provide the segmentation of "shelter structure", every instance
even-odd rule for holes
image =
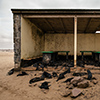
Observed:
[[[100,9],[11,9],[13,14],[13,19],[14,39],[14,56],[15,68],[16,68],[20,67],[21,59],[28,59],[33,57],[42,56],[41,51],[51,51],[49,50],[56,51],[70,51],[70,55],[74,55],[74,66],[76,66],[77,56],[78,55],[80,55],[80,51],[86,50],[89,51],[100,51],[100,34],[97,34],[96,31],[100,31]]]

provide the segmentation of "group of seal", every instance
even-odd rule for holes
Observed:
[[[66,68],[70,67],[74,67],[74,62],[70,62],[69,64],[61,62],[58,62],[50,61],[47,63],[41,62],[43,61],[38,61],[38,62],[33,64],[33,67],[35,67],[37,72],[38,69],[39,71],[41,67],[43,72],[45,67],[46,69],[48,65],[49,66],[56,68],[55,69],[59,68],[58,67],[58,66],[62,66],[62,68],[65,67],[65,68],[68,67]]]
[[[40,81],[44,80],[45,78],[49,78],[49,79],[53,77],[51,76],[54,76],[49,73],[45,71],[44,71],[41,76],[42,77],[38,77],[32,78],[29,82],[30,84]],[[55,73],[56,73],[56,72],[55,71]]]
[[[40,81],[45,80],[43,79],[47,78],[51,79],[53,77],[57,77],[59,78],[55,81],[57,81],[64,78],[66,77],[64,75],[68,73],[70,73],[70,67],[68,70],[63,72],[64,73],[59,74],[59,77],[56,72],[52,72],[52,75],[49,73],[45,71],[42,73],[41,77],[37,77],[33,78],[29,81],[30,84]],[[48,83],[50,82],[46,82],[46,81],[42,83],[41,86],[38,87],[40,88],[43,89],[41,88],[48,89],[49,89],[50,84],[49,86]],[[71,79],[68,79],[69,82]],[[66,80],[65,82],[67,82]]]
[[[70,67],[74,66],[73,65],[73,64],[69,67],[68,67],[66,71],[63,72],[58,75],[56,72],[52,72],[52,74],[48,73],[49,72],[44,71],[44,67],[47,67],[47,64],[44,64],[39,62],[37,63],[36,63],[32,66],[36,67],[36,70],[39,70],[39,65],[41,67],[43,72],[41,76],[39,77],[32,78],[29,82],[29,84],[30,84],[40,81],[44,80],[46,78],[51,79],[53,77],[58,77],[56,81],[56,82],[64,78],[65,78],[65,74],[70,73]],[[46,81],[42,83],[40,87],[39,85],[39,88],[49,89],[49,86],[51,86],[47,84],[50,82],[46,82]],[[86,79],[91,80],[92,78],[92,74],[90,70],[89,69],[87,70],[88,78]],[[28,75],[26,72],[22,71],[21,73],[16,76],[21,76]],[[12,75],[14,72],[15,71],[14,68],[12,69],[8,72],[8,75]],[[73,73],[73,76],[81,76],[85,74],[83,73],[84,74],[81,73]],[[74,78],[72,77],[67,79],[64,81],[64,83],[69,82]],[[64,64],[63,67],[66,67],[66,64]],[[56,69],[58,66],[59,65],[56,65]]]
[[[40,67],[40,69],[41,67],[43,72],[45,67],[46,69],[48,64],[44,63],[40,61],[41,62],[38,62],[32,65],[34,66],[32,67],[36,67],[36,71],[39,70],[39,65]]]

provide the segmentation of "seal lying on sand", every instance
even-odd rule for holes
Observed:
[[[44,71],[41,77],[48,78],[52,78],[52,75],[49,73],[45,71]]]
[[[73,78],[74,77],[70,78],[69,78],[65,81],[63,82],[65,83],[70,82]]]
[[[61,79],[65,78],[64,74],[62,73],[57,77],[59,78],[55,81],[59,81]]]
[[[30,84],[40,81],[45,79],[42,77],[36,77],[32,79],[29,81]]]
[[[45,71],[44,71],[41,77],[36,77],[30,80],[29,82],[30,84],[40,81],[45,79],[43,78],[52,78],[51,74]]]
[[[68,68],[68,70],[64,72],[59,75],[57,80],[56,81],[60,80],[61,79],[65,78],[65,76],[64,75],[68,73],[70,73],[70,68]]]
[[[14,68],[12,69],[8,72],[8,75],[12,75],[14,72]]]
[[[17,75],[17,76],[21,76],[28,75],[26,72],[22,71],[22,73]]]
[[[39,85],[39,88],[44,89],[49,89],[49,86],[51,86],[47,84],[51,82],[46,82],[46,81],[42,83],[40,87]]]

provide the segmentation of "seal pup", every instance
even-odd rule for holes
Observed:
[[[66,77],[64,75],[68,73],[70,73],[70,68],[68,68],[68,70],[64,72],[59,75],[57,80],[55,81],[60,81],[58,80],[62,79]]]
[[[26,72],[22,71],[22,73],[17,75],[17,76],[21,76],[28,75]]]
[[[58,80],[57,78],[56,82],[60,80],[61,79],[65,78],[64,74],[62,73],[58,76]]]
[[[6,74],[11,75],[14,73],[14,68],[12,69]]]
[[[65,81],[63,82],[65,83],[70,82],[73,78],[74,77],[70,78],[69,78]]]
[[[42,77],[34,77],[36,78],[32,78],[29,82],[30,84],[40,81],[44,80],[44,78]]]
[[[49,73],[45,71],[44,71],[41,77],[48,78],[52,78],[52,75]]]
[[[46,81],[42,83],[40,87],[39,85],[39,88],[44,89],[49,89],[49,86],[51,86],[47,84],[51,82],[46,82]]]

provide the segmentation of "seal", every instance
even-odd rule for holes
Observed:
[[[12,75],[14,72],[14,68],[12,69],[8,72],[8,75]]]
[[[49,86],[51,86],[47,84],[51,82],[46,82],[46,81],[42,83],[40,87],[39,85],[39,88],[44,89],[49,89]]]
[[[73,78],[74,77],[70,78],[69,78],[65,81],[63,82],[65,83],[70,82]]]
[[[36,78],[32,78],[29,82],[30,84],[40,81],[44,80],[44,78],[42,77],[34,77]]]
[[[57,78],[56,82],[60,80],[61,79],[65,78],[64,74],[62,73],[58,76],[58,80]]]
[[[52,78],[52,75],[49,73],[45,71],[44,71],[41,77],[48,78]]]
[[[90,70],[89,69],[87,70],[88,76],[88,80],[91,80],[92,78],[92,74]]]
[[[68,70],[64,72],[59,75],[57,80],[55,81],[60,81],[58,80],[62,79],[66,77],[64,75],[68,73],[70,73],[70,68],[68,68]]]
[[[17,76],[21,76],[28,75],[26,72],[22,71],[22,73],[17,75]]]

